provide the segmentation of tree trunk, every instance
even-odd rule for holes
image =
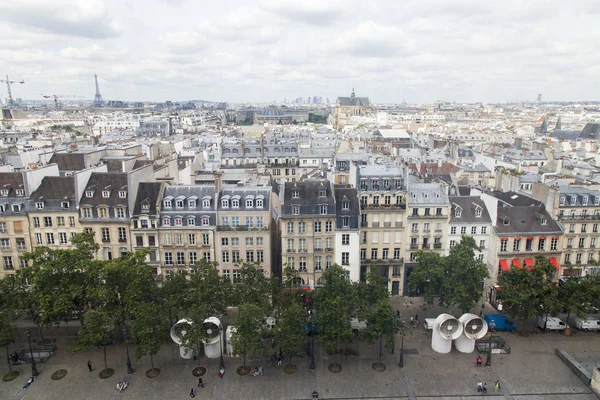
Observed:
[[[378,361],[381,362],[382,350],[382,335],[380,335],[379,342],[379,352]]]
[[[36,320],[36,324],[38,328],[41,338],[44,348],[46,347],[45,338],[44,339],[42,328],[40,324]]]
[[[200,354],[200,344],[198,344],[197,347],[197,353],[198,365],[199,371],[201,367]]]
[[[525,326],[526,318],[524,318],[520,321],[522,321],[522,326],[521,333],[524,334],[525,334]]]
[[[245,370],[246,367],[246,355],[244,352],[243,357],[243,366]]]
[[[152,370],[154,370],[153,357],[152,353],[151,355],[150,353],[151,365]]]
[[[7,343],[6,348],[6,353],[8,362],[9,372],[13,373],[12,372],[11,361],[9,355],[9,346]]]
[[[103,346],[104,358],[105,371],[107,369],[108,369],[107,365],[107,361],[106,346]]]
[[[571,314],[571,310],[569,309],[567,315],[566,322],[568,325],[569,321],[570,315]]]

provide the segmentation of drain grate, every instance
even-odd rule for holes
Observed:
[[[409,354],[418,355],[419,353],[417,349],[415,348],[405,348],[404,350],[404,354]]]

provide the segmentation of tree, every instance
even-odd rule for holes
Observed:
[[[107,362],[106,346],[113,344],[113,334],[114,326],[109,315],[106,312],[93,310],[86,313],[84,323],[82,329],[79,330],[77,343],[69,348],[70,351],[74,353],[79,353],[84,352],[93,347],[103,347],[104,359],[104,364],[105,368],[103,372],[110,376],[113,371],[108,369]]]
[[[292,358],[298,355],[301,347],[306,342],[306,333],[305,329],[306,319],[306,315],[303,308],[296,302],[290,302],[285,305],[281,311],[278,323],[275,327],[275,335],[279,344],[281,352],[289,356],[289,364],[292,365]]]
[[[355,288],[349,280],[349,272],[336,264],[324,271],[322,277],[324,281],[324,285],[317,291],[315,302],[316,314],[316,319],[319,325],[319,341],[327,351],[337,352],[337,348],[340,344],[349,343],[352,339],[352,330],[350,324],[350,319],[356,312],[356,303]],[[334,364],[336,368],[340,368],[339,364]]]
[[[583,318],[598,297],[598,279],[594,276],[589,276],[583,277],[568,277],[559,283],[557,291],[557,300],[560,310],[567,312],[567,324],[569,321],[571,313],[575,313],[577,317]]]
[[[0,313],[0,347],[5,346],[6,348],[6,360],[8,361],[9,373],[13,373],[11,365],[9,354],[9,345],[14,341],[15,331],[10,322],[9,312],[3,309]]]
[[[537,316],[541,316],[546,315],[556,309],[556,299],[557,285],[552,278],[556,271],[554,266],[550,263],[548,259],[542,256],[536,256],[534,267],[529,268],[518,268],[512,265],[511,269],[502,273],[499,278],[498,283],[501,289],[499,295],[503,303],[505,311],[512,317],[522,322],[522,331],[526,330],[524,325],[527,320]]]
[[[160,290],[160,297],[162,302],[163,302],[171,324],[185,314],[190,307],[191,299],[189,295],[189,282],[187,272],[181,271],[179,272],[168,275]]]
[[[151,363],[151,371],[155,371],[153,357],[157,354],[161,347],[168,329],[168,320],[162,306],[156,302],[144,302],[136,305],[132,312],[133,319],[131,324],[132,338],[134,346],[134,352],[137,358],[139,358],[144,355],[149,355]]]
[[[264,309],[255,304],[244,304],[239,304],[237,320],[234,326],[235,330],[231,338],[231,342],[234,353],[239,354],[243,356],[243,371],[247,371],[246,362],[246,355],[251,352],[261,350],[263,347],[261,340],[264,327]]]
[[[239,281],[235,283],[233,292],[234,304],[254,304],[260,306],[265,313],[270,309],[271,305],[270,299],[272,292],[272,281],[266,277],[260,263],[249,263],[245,262],[238,266],[240,275]]]
[[[463,235],[460,243],[452,247],[448,256],[444,257],[432,252],[417,252],[417,264],[411,273],[409,279],[409,290],[414,291],[419,287],[423,286],[425,290],[425,300],[431,306],[435,296],[439,296],[439,304],[451,310],[455,307],[459,307],[461,311],[467,312],[475,306],[481,297],[483,288],[483,280],[489,277],[489,272],[484,262],[475,257],[475,252],[478,248],[474,239],[470,236]]]

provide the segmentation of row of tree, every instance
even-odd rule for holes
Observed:
[[[286,268],[283,283],[277,278],[268,278],[258,263],[242,263],[239,267],[239,277],[234,281],[219,275],[217,263],[202,260],[186,271],[172,274],[159,286],[156,281],[142,251],[131,253],[110,261],[95,260],[98,248],[91,234],[82,233],[72,238],[73,249],[38,248],[24,256],[29,266],[0,281],[0,345],[6,345],[14,338],[14,331],[10,325],[12,317],[26,313],[36,324],[43,342],[43,327],[78,320],[81,326],[76,344],[69,348],[74,352],[82,352],[95,347],[104,347],[105,367],[107,371],[106,347],[114,342],[116,336],[121,336],[126,344],[129,359],[129,345],[133,346],[135,357],[149,355],[154,370],[153,356],[161,349],[171,325],[182,317],[190,321],[183,339],[183,345],[199,353],[206,334],[203,323],[207,317],[224,315],[231,305],[239,308],[232,345],[235,352],[245,357],[248,353],[268,350],[264,338],[275,337],[282,351],[292,357],[298,354],[306,340],[307,309],[315,308],[319,329],[319,339],[327,350],[332,350],[351,339],[350,318],[365,320],[368,327],[361,335],[369,341],[384,337],[391,342],[398,325],[390,304],[387,290],[377,276],[372,274],[366,283],[351,283],[345,270],[335,264],[323,273],[325,284],[316,293],[299,290],[297,271]],[[265,316],[278,315],[278,322],[273,331],[266,331]]]

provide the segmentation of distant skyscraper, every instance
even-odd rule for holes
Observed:
[[[542,93],[538,93],[537,98],[537,102],[540,103],[542,102]]]

